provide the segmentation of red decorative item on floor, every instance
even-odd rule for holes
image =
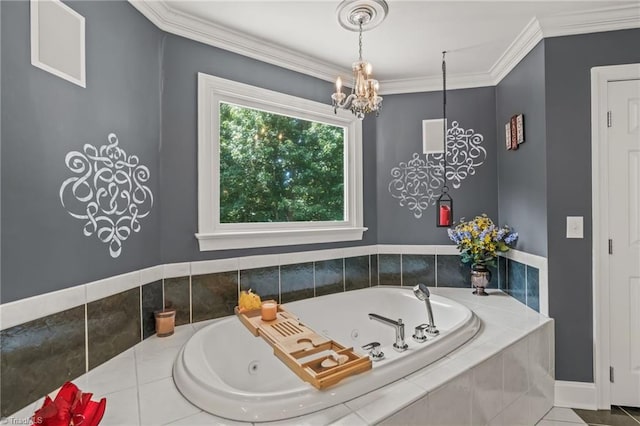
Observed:
[[[106,407],[106,399],[102,398],[99,402],[91,401],[92,393],[84,393],[79,390],[77,386],[70,382],[66,382],[61,388],[54,400],[47,396],[42,407],[36,411],[32,419],[32,425],[57,426],[97,426],[102,418]]]

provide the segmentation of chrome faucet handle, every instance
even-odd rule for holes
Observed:
[[[429,329],[429,324],[421,324],[417,326],[416,325],[414,332],[413,337],[412,335],[413,340],[419,343],[423,343],[427,341],[427,336],[425,335],[425,331]]]
[[[402,319],[398,319],[397,323],[398,325],[396,328],[396,341],[393,345],[394,350],[398,352],[402,352],[408,349],[408,345],[405,342],[405,327]]]
[[[381,346],[379,342],[372,342],[363,346],[362,345],[362,349],[367,350],[369,351],[369,355],[372,360],[374,361],[378,361],[384,358],[384,353],[378,348]]]

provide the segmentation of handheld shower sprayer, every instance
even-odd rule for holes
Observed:
[[[420,300],[425,302],[428,318],[429,323],[427,327],[425,327],[427,334],[434,336],[439,334],[434,322],[433,313],[430,301],[430,292],[428,288],[425,284],[420,283],[413,287],[414,296]]]

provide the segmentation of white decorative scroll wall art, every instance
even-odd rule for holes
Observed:
[[[398,199],[400,206],[405,207],[417,218],[421,218],[423,213],[430,205],[434,205],[440,195],[444,180],[443,172],[444,166],[444,160],[443,153],[431,154],[425,154],[414,153],[411,160],[402,162],[391,170],[392,179],[389,184],[388,189],[392,197]],[[463,182],[467,177],[475,174],[476,168],[481,166],[486,159],[486,150],[482,145],[484,138],[482,134],[477,133],[472,129],[463,129],[457,121],[453,121],[447,131],[446,147],[447,163],[446,177],[455,189],[460,188]]]
[[[137,156],[127,154],[119,145],[118,137],[112,133],[107,137],[108,143],[99,147],[95,147],[89,144],[84,145],[83,152],[71,151],[65,156],[65,165],[75,175],[63,181],[59,193],[60,201],[71,216],[83,222],[83,234],[88,237],[95,235],[101,242],[108,244],[110,257],[116,258],[121,255],[122,245],[132,233],[141,231],[141,220],[148,216],[153,206],[153,193],[146,184],[150,177],[149,169],[141,164]]]

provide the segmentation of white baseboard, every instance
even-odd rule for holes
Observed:
[[[594,383],[563,381],[555,381],[555,400],[554,405],[560,407],[574,408],[596,410],[597,408],[597,396],[596,387]]]

